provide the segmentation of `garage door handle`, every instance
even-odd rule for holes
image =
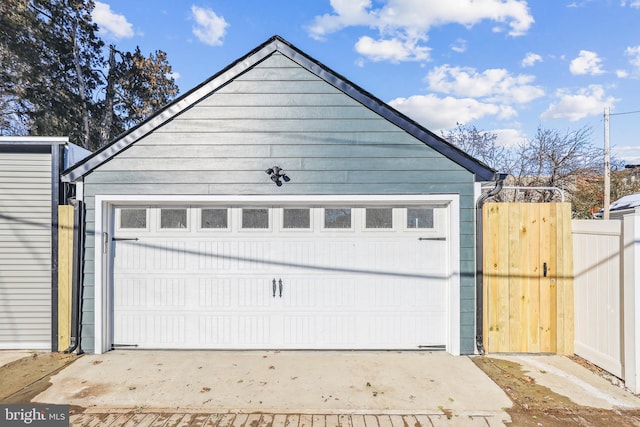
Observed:
[[[273,298],[277,297],[276,296],[276,280],[275,278],[272,280],[272,284]]]
[[[283,284],[282,279],[279,279],[278,284],[279,282],[279,294],[280,298],[282,298],[283,290]]]

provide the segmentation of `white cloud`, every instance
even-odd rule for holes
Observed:
[[[498,145],[505,147],[514,147],[518,146],[521,142],[525,141],[529,138],[522,130],[516,129],[494,129],[489,132],[497,134],[496,141]]]
[[[437,132],[441,130],[452,128],[458,123],[468,123],[486,116],[496,116],[501,119],[507,119],[517,115],[516,111],[510,106],[502,106],[480,102],[474,99],[468,98],[463,99],[451,97],[440,98],[432,94],[412,96],[408,98],[397,98],[388,102],[391,106],[404,113],[432,131]]]
[[[542,120],[553,119],[566,119],[570,121],[577,121],[586,117],[599,115],[603,113],[605,106],[612,106],[618,100],[613,97],[605,95],[602,85],[591,85],[576,92],[578,93],[572,93],[565,89],[561,89],[556,92],[557,102],[550,105],[547,110],[542,113],[540,117]]]
[[[99,26],[100,30],[117,40],[125,38],[129,38],[134,36],[134,32],[132,28],[132,24],[128,22],[124,15],[113,12],[108,4],[96,1],[92,16],[93,21]]]
[[[176,72],[171,72],[166,75],[167,78],[173,78],[175,82],[176,81],[181,77],[180,73]]]
[[[639,46],[631,47],[627,47],[625,51],[625,55],[629,57],[630,57],[629,61],[631,65],[635,67],[639,72],[640,70],[640,44]]]
[[[192,15],[196,23],[192,30],[194,35],[202,42],[208,45],[214,46],[218,46],[222,45],[224,37],[226,33],[226,29],[229,25],[222,16],[218,16],[213,10],[199,7],[194,5],[191,10],[192,11]]]
[[[629,63],[632,67],[632,71],[621,69],[616,71],[616,76],[619,78],[636,78],[640,77],[640,45],[632,47],[630,46],[626,48],[624,52],[625,56],[629,57]]]
[[[451,47],[452,50],[458,53],[464,53],[467,49],[467,41],[463,39],[457,39],[456,41]]]
[[[514,76],[504,69],[488,69],[482,72],[478,72],[474,68],[466,67],[455,67],[444,65],[430,71],[426,77],[430,90],[437,91],[445,94],[463,97],[484,98],[488,101],[493,102],[522,104],[527,103],[544,95],[544,90],[531,84],[536,77],[529,75],[520,75]]]
[[[524,67],[529,67],[533,66],[537,62],[542,62],[543,60],[542,56],[538,54],[530,52],[528,52],[525,57],[521,62],[521,66]]]
[[[375,29],[378,33],[377,45],[382,45],[386,41],[396,44],[401,51],[399,55],[383,55],[391,60],[415,60],[420,55],[404,53],[408,45],[412,47],[411,51],[424,55],[429,49],[423,45],[431,28],[448,24],[458,24],[469,27],[485,20],[497,22],[502,30],[506,26],[511,36],[519,36],[525,34],[534,22],[525,1],[521,0],[425,0],[380,0],[373,2],[369,0],[331,0],[332,13],[316,16],[313,22],[307,29],[311,37],[320,40],[324,39],[327,35],[348,27],[359,26]],[[364,42],[362,37],[358,43],[367,43],[371,47],[373,39],[369,37]]]
[[[371,0],[330,0],[330,2],[335,14],[327,14],[320,16],[316,16],[313,24],[308,27],[308,31],[313,38],[322,39],[328,34],[338,31],[346,27],[353,26],[365,26],[374,25],[375,21],[373,14],[366,10],[371,7]]]
[[[570,3],[565,7],[570,8],[580,8],[585,7],[594,0],[585,0],[583,1],[577,2],[575,1],[571,3]]]
[[[629,76],[629,72],[625,70],[617,70],[616,72],[616,76],[619,78],[628,78]]]
[[[621,6],[624,7],[628,6],[627,5],[632,8],[640,8],[640,0],[622,0],[621,2]]]
[[[398,39],[380,40],[374,40],[370,37],[364,36],[359,39],[355,46],[356,51],[360,54],[374,61],[389,61],[393,63],[397,63],[403,61],[415,61],[428,60],[430,49],[419,45],[414,41],[403,41]]]
[[[635,165],[640,164],[640,147],[636,146],[612,146],[611,149],[613,155],[617,158],[623,160],[627,164],[631,165]]]
[[[604,72],[601,67],[601,62],[603,61],[599,57],[597,53],[590,51],[585,50],[581,50],[578,57],[572,60],[569,67],[572,74],[577,75],[596,75],[603,74]]]

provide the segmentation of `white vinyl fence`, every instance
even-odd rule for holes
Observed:
[[[622,379],[622,312],[621,308],[622,282],[621,278],[622,264],[621,249],[622,221],[574,220],[572,224],[574,247],[574,290],[575,336],[574,349],[575,353]]]
[[[575,344],[575,353],[624,380],[627,387],[635,393],[640,392],[640,208],[635,213],[625,216],[623,220],[574,220],[572,224],[574,245]]]

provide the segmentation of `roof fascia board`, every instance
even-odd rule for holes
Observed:
[[[64,145],[70,142],[67,137],[49,137],[27,136],[0,136],[0,145]]]

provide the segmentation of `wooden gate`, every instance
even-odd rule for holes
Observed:
[[[483,206],[483,259],[484,319],[483,344],[487,352],[512,352],[573,354],[574,325],[573,294],[573,253],[571,227],[571,208],[569,203],[488,203]]]

